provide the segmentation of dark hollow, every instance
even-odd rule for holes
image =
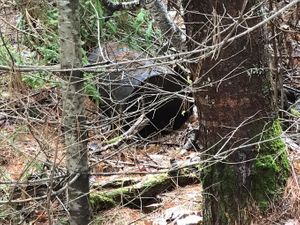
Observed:
[[[124,130],[129,129],[143,112],[149,120],[149,123],[138,132],[143,138],[161,131],[168,131],[180,128],[188,118],[190,113],[191,105],[184,96],[187,95],[184,91],[187,85],[186,80],[180,75],[167,67],[155,66],[141,69],[137,67],[153,64],[154,62],[150,60],[127,65],[119,69],[119,71],[101,75],[97,79],[97,84],[101,97],[101,111],[109,117],[121,120]],[[125,47],[112,43],[106,48],[110,59],[114,62],[118,62],[118,60],[133,60],[141,58],[146,56]],[[99,50],[96,49],[89,57],[90,64],[99,62]]]

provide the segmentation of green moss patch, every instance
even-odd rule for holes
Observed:
[[[252,194],[254,199],[257,203],[260,209],[263,210],[267,209],[269,203],[269,199],[274,199],[276,196],[281,194],[284,187],[287,179],[289,175],[289,166],[288,157],[285,144],[280,136],[282,132],[280,124],[278,120],[274,120],[269,126],[268,125],[262,135],[261,142],[259,145],[257,150],[258,152],[257,158],[253,164],[252,173],[253,177],[252,184]]]
[[[108,209],[113,207],[116,206],[116,202],[111,198],[104,195],[99,194],[95,194],[91,193],[90,196],[90,202],[92,209],[96,211],[101,210]]]

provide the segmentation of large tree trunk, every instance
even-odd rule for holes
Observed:
[[[63,129],[65,140],[65,145],[67,153],[67,168],[71,178],[78,177],[75,181],[70,183],[68,190],[68,207],[70,214],[70,224],[79,225],[88,224],[90,219],[88,196],[89,190],[88,162],[87,155],[87,133],[85,129],[84,102],[84,92],[83,73],[79,71],[73,71],[62,73],[65,82],[63,90]],[[59,11],[60,15],[59,20],[59,29],[61,48],[61,69],[81,67],[80,40],[80,27],[79,0],[59,0]]]
[[[277,119],[277,111],[275,107],[273,96],[272,78],[268,66],[266,35],[263,28],[259,28],[247,35],[226,44],[221,49],[200,62],[192,64],[191,68],[194,80],[194,91],[195,102],[198,109],[199,121],[202,126],[200,140],[205,147],[207,162],[203,173],[204,197],[205,201],[204,218],[206,225],[249,224],[251,219],[248,212],[256,206],[261,209],[266,209],[270,200],[274,200],[279,194],[285,183],[289,171],[287,157],[284,144],[279,137],[281,129]],[[244,0],[186,0],[186,12],[185,19],[187,26],[187,34],[199,43],[203,42],[208,36],[212,39],[205,44],[213,45],[221,42],[229,34],[233,36],[260,22],[262,13],[257,10],[246,20],[239,26],[234,26],[221,34],[220,32],[229,26],[234,24],[232,17],[238,20],[239,14],[242,11]],[[257,0],[249,0],[245,12],[257,4]],[[191,42],[188,49],[193,50],[196,46],[195,42]]]

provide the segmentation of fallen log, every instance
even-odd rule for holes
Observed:
[[[90,196],[90,201],[93,211],[99,211],[108,209],[118,205],[126,206],[126,207],[143,209],[146,206],[160,201],[158,195],[164,192],[172,190],[179,186],[182,187],[191,184],[199,183],[199,179],[196,175],[192,174],[181,175],[175,176],[170,176],[170,174],[158,174],[154,175],[148,175],[140,182],[136,184],[125,187],[121,187],[116,189],[104,190],[103,189],[98,191],[92,189]]]

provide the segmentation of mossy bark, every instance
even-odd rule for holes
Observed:
[[[288,175],[288,163],[284,145],[279,136],[280,128],[277,119],[277,110],[274,103],[274,94],[271,75],[268,68],[269,63],[265,30],[261,27],[246,35],[232,41],[223,44],[221,48],[216,49],[212,52],[208,53],[206,58],[190,65],[194,82],[194,93],[195,103],[198,109],[199,121],[201,125],[199,140],[205,149],[205,157],[207,161],[203,175],[204,198],[205,202],[204,213],[204,225],[250,224],[251,218],[249,211],[256,205],[263,209],[280,194]],[[194,42],[188,43],[190,51],[197,47],[197,42],[209,45],[216,45],[226,39],[244,31],[249,27],[253,26],[261,21],[261,11],[253,11],[254,16],[248,19],[244,18],[240,25],[232,26],[240,15],[243,10],[244,0],[224,0],[218,1],[214,0],[202,1],[193,0],[185,2],[187,10],[185,17],[187,24],[187,34],[194,38]],[[244,11],[248,12],[257,2],[253,0],[249,0]],[[230,25],[232,29],[222,30]],[[235,17],[235,21],[231,19]]]
[[[243,147],[222,161],[211,166],[203,173],[203,180],[204,190],[206,194],[213,194],[213,196],[205,195],[205,208],[206,224],[250,224],[252,218],[249,211],[258,208],[263,212],[268,208],[270,201],[275,201],[281,194],[284,186],[289,175],[289,164],[285,145],[281,138],[281,130],[279,121],[275,120],[266,124],[264,129],[259,132],[259,136],[255,138],[255,142],[249,143],[250,147]],[[247,151],[252,152],[253,156],[248,162],[238,162],[238,157],[241,160],[248,160],[242,152]]]
[[[276,120],[272,123],[268,124],[266,129],[262,132],[262,143],[257,146],[257,156],[255,160],[252,165],[252,194],[259,208],[263,210],[267,209],[270,199],[274,199],[276,197],[281,193],[284,186],[289,175],[289,164],[288,157],[285,144],[280,136],[282,132],[281,130],[281,126],[278,120]]]

